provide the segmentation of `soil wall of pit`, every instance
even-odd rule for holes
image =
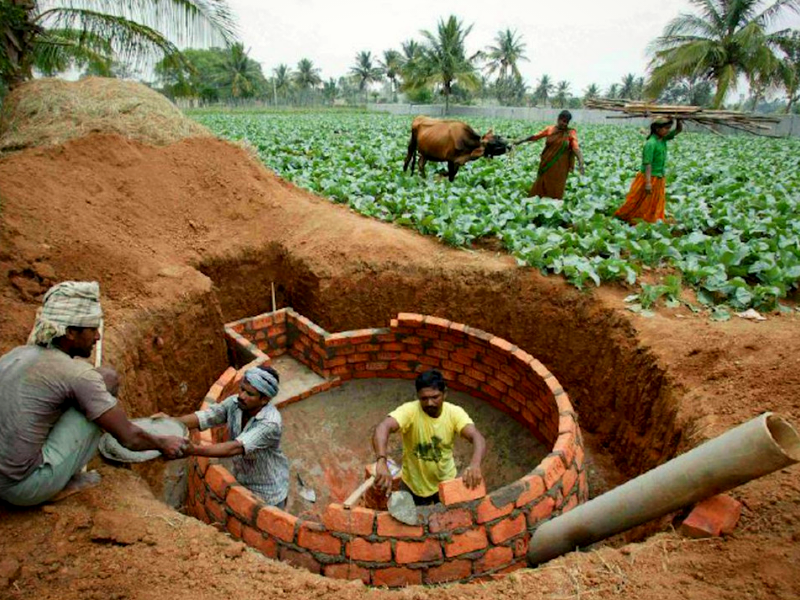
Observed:
[[[406,267],[381,271],[365,269],[341,275],[315,275],[312,269],[287,253],[269,247],[263,254],[264,261],[276,261],[263,269],[253,269],[253,255],[241,267],[235,262],[210,261],[199,268],[214,281],[220,292],[220,304],[225,319],[234,320],[269,310],[269,283],[276,282],[278,306],[290,305],[330,332],[369,327],[371,323],[386,322],[399,312],[418,312],[446,318],[492,332],[537,357],[555,375],[569,393],[584,429],[598,435],[603,446],[613,455],[620,470],[633,476],[660,464],[675,454],[681,439],[669,382],[653,355],[638,344],[631,324],[587,295],[529,270],[441,272]],[[242,300],[252,284],[265,291],[246,312]]]

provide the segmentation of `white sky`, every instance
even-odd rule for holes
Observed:
[[[283,62],[294,68],[300,59],[309,58],[320,69],[323,79],[345,75],[354,64],[357,51],[366,50],[379,58],[386,49],[400,49],[401,42],[411,38],[421,41],[420,29],[435,32],[438,20],[454,14],[466,24],[475,24],[466,41],[469,54],[492,44],[498,31],[510,28],[521,34],[529,61],[520,62],[520,71],[530,87],[545,72],[555,81],[566,80],[571,83],[571,93],[578,95],[591,83],[598,83],[603,91],[628,73],[644,75],[649,61],[646,51],[648,44],[660,34],[667,23],[681,12],[692,12],[688,0],[467,0],[394,0],[390,2],[375,0],[288,0],[281,2],[265,0],[227,0],[238,18],[242,41],[253,59],[261,63],[265,76],[269,77],[274,67]],[[791,27],[800,27],[800,17],[794,15],[788,23]]]

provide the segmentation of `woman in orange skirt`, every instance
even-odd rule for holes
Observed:
[[[626,202],[613,215],[632,224],[643,220],[652,223],[665,218],[665,169],[667,154],[667,141],[671,140],[683,130],[682,120],[677,120],[676,128],[671,131],[673,120],[667,117],[658,117],[651,125],[649,135],[642,152],[642,165],[633,182],[626,198]]]

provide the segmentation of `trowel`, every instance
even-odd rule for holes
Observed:
[[[297,473],[296,476],[298,484],[298,493],[300,497],[307,501],[311,503],[315,503],[316,499],[316,494],[314,489],[306,485],[304,481],[301,477],[299,473]]]

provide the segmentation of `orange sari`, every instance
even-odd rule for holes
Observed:
[[[574,169],[575,156],[574,149],[578,148],[577,134],[574,129],[559,130],[557,126],[549,126],[534,136],[533,141],[546,137],[545,145],[541,155],[537,178],[530,189],[528,196],[532,197],[537,196],[542,198],[563,199],[566,182],[569,172]]]
[[[638,172],[627,195],[625,203],[613,215],[632,224],[642,220],[652,223],[665,218],[665,179],[661,177],[651,176],[652,191],[648,193],[645,188],[646,179],[644,173]]]

